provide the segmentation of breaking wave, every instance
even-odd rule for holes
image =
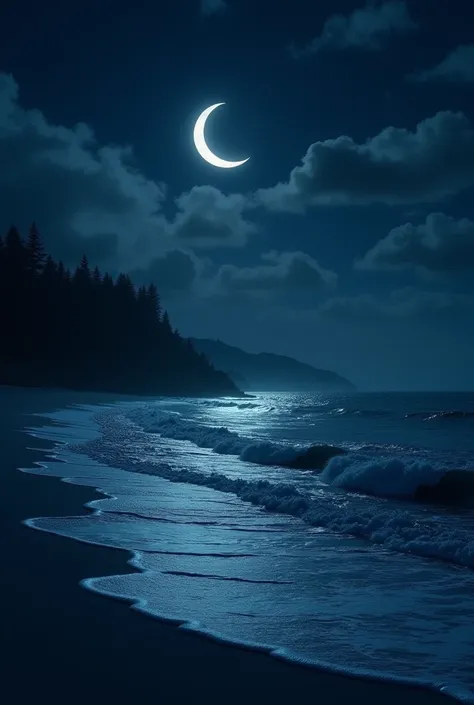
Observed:
[[[234,494],[244,501],[271,511],[297,517],[309,525],[366,539],[392,550],[445,561],[460,566],[474,568],[474,541],[468,528],[454,528],[440,522],[439,518],[426,514],[416,516],[405,506],[379,503],[361,508],[351,506],[343,498],[338,502],[330,492],[317,493],[317,498],[309,492],[303,492],[290,483],[273,483],[266,480],[253,481],[242,479],[232,479],[221,473],[204,474],[194,470],[173,468],[163,464],[157,465],[145,460],[130,460],[122,450],[124,434],[133,434],[125,417],[103,414],[97,420],[104,432],[103,438],[89,441],[83,449],[97,460],[115,465],[129,471],[159,476],[174,482],[205,486],[222,492]],[[374,494],[390,492],[394,496],[412,493],[421,482],[439,481],[441,472],[426,464],[404,464],[399,460],[390,458],[376,462],[357,457],[353,456],[336,457],[330,460],[320,478],[329,484]]]
[[[225,427],[214,427],[189,421],[176,414],[170,415],[160,411],[139,408],[129,412],[128,417],[143,428],[146,432],[157,433],[166,438],[190,442],[199,447],[209,449],[218,454],[239,456],[240,460],[265,466],[277,466],[296,469],[322,471],[320,479],[330,485],[373,496],[436,502],[444,504],[474,504],[474,472],[467,470],[447,470],[419,460],[384,455],[366,455],[362,452],[349,452],[335,446],[321,444],[307,447],[283,444],[246,438]]]
[[[418,500],[424,502],[430,501],[452,505],[459,504],[470,505],[474,504],[474,472],[470,470],[445,470],[434,466],[427,462],[389,457],[370,458],[354,454],[344,457],[333,457],[321,474],[321,479],[329,484],[346,489],[376,496]]]
[[[253,439],[242,437],[236,432],[224,427],[214,427],[196,423],[183,419],[177,414],[169,415],[157,410],[139,408],[130,411],[127,416],[147,432],[152,433],[157,433],[164,437],[176,440],[193,442],[198,447],[210,449],[221,455],[237,455],[241,460],[261,465],[321,470],[331,457],[345,453],[343,449],[327,445],[315,445],[308,447],[285,445],[267,441],[257,441]]]
[[[394,457],[381,457],[375,458],[357,454],[350,455],[331,459],[321,474],[321,479],[328,484],[346,489],[380,497],[409,498],[414,498],[418,487],[422,485],[436,485],[446,472],[426,462],[404,460]]]
[[[246,409],[254,409],[261,408],[260,404],[252,402],[242,402],[219,400],[205,400],[200,402],[200,406],[208,406],[214,408],[233,408],[245,410]]]

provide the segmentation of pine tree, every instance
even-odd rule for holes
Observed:
[[[156,287],[154,284],[150,284],[146,290],[146,294],[148,298],[151,315],[158,321],[161,321],[162,315],[161,304],[159,295]]]
[[[172,328],[168,314],[162,312],[159,295],[155,286],[142,286],[136,290],[129,276],[121,273],[115,281],[108,273],[102,275],[97,266],[91,274],[87,257],[83,256],[73,276],[63,263],[45,255],[37,228],[33,223],[25,246],[17,229],[11,227],[3,243],[0,237],[0,383],[65,386],[69,388],[138,393],[175,394],[232,392],[235,388],[225,375],[212,369],[206,358],[196,353],[189,342],[182,339],[178,331]]]
[[[44,279],[49,285],[58,278],[59,269],[58,267],[50,255],[48,255],[45,262],[42,273]]]
[[[168,313],[165,311],[162,318],[161,325],[163,332],[165,336],[171,338],[173,334],[173,332]]]
[[[66,276],[66,270],[63,262],[60,260],[57,268],[58,278],[61,282],[65,280]]]
[[[11,226],[6,236],[5,242],[6,256],[8,260],[9,270],[12,275],[17,275],[24,272],[26,268],[26,254],[24,245],[17,227]]]
[[[103,285],[105,289],[112,289],[114,284],[112,277],[106,272],[103,277],[102,282]]]
[[[26,247],[26,266],[28,271],[34,275],[40,274],[43,270],[45,263],[46,257],[42,241],[38,230],[34,222],[30,227]]]
[[[146,287],[142,285],[138,288],[137,295],[137,301],[140,305],[140,307],[144,309],[147,299],[147,294]]]
[[[84,253],[81,259],[79,267],[82,272],[86,272],[89,276],[90,274],[88,259],[85,253]]]
[[[100,285],[102,282],[102,277],[99,269],[97,265],[93,270],[92,279],[93,282],[96,287]]]
[[[76,268],[73,279],[73,282],[80,285],[85,285],[90,282],[91,275],[88,260],[86,255],[84,254],[81,259],[79,266]]]
[[[129,276],[121,272],[117,278],[116,285],[117,289],[123,294],[129,297],[133,297],[134,299],[135,294],[135,290],[132,282]]]

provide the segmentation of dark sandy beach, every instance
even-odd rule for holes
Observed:
[[[17,467],[29,467],[43,456],[39,450],[28,450],[28,446],[49,448],[48,444],[20,432],[24,426],[41,424],[41,420],[27,414],[61,408],[74,403],[90,403],[113,400],[110,395],[0,388],[2,403],[0,413],[1,434],[3,571],[2,578],[2,683],[7,703],[24,703],[34,701],[53,703],[97,702],[169,703],[239,704],[246,702],[272,705],[300,700],[330,705],[354,702],[396,704],[450,703],[451,699],[427,691],[336,676],[280,662],[268,656],[218,644],[201,637],[189,634],[129,610],[125,604],[90,593],[78,584],[82,578],[128,572],[127,553],[83,544],[27,528],[20,521],[29,517],[80,514],[84,503],[94,498],[94,493],[89,489],[19,472]]]

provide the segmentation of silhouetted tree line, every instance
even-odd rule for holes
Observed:
[[[197,394],[232,393],[237,391],[233,383],[224,373],[216,370],[204,356],[196,352],[189,341],[182,338],[177,330],[173,330],[167,313],[163,312],[157,290],[153,284],[136,289],[128,275],[120,274],[114,279],[108,274],[102,274],[97,267],[91,271],[85,254],[73,273],[46,253],[37,228],[33,223],[25,242],[15,227],[11,227],[5,238],[0,240],[0,383],[33,386],[58,386],[66,388],[150,394]]]

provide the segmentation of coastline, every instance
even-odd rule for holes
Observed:
[[[101,598],[80,586],[79,582],[87,578],[135,571],[127,562],[129,555],[123,551],[81,543],[29,528],[20,522],[31,517],[87,514],[83,505],[100,495],[92,489],[20,472],[17,467],[30,467],[44,456],[41,450],[27,450],[31,446],[48,450],[52,444],[30,437],[19,429],[38,424],[39,419],[28,418],[28,414],[48,411],[75,403],[100,403],[125,398],[118,395],[10,388],[10,403],[1,408],[4,506],[2,516],[7,544],[4,549],[3,603],[4,607],[6,656],[3,662],[7,679],[19,703],[44,696],[51,702],[134,700],[141,703],[155,702],[157,698],[167,703],[223,703],[239,704],[246,698],[253,702],[279,704],[298,697],[315,697],[324,705],[328,705],[360,699],[367,703],[377,702],[414,704],[455,702],[446,696],[418,688],[364,680],[331,674],[283,662],[267,655],[225,644],[220,644],[145,616],[110,598]]]

